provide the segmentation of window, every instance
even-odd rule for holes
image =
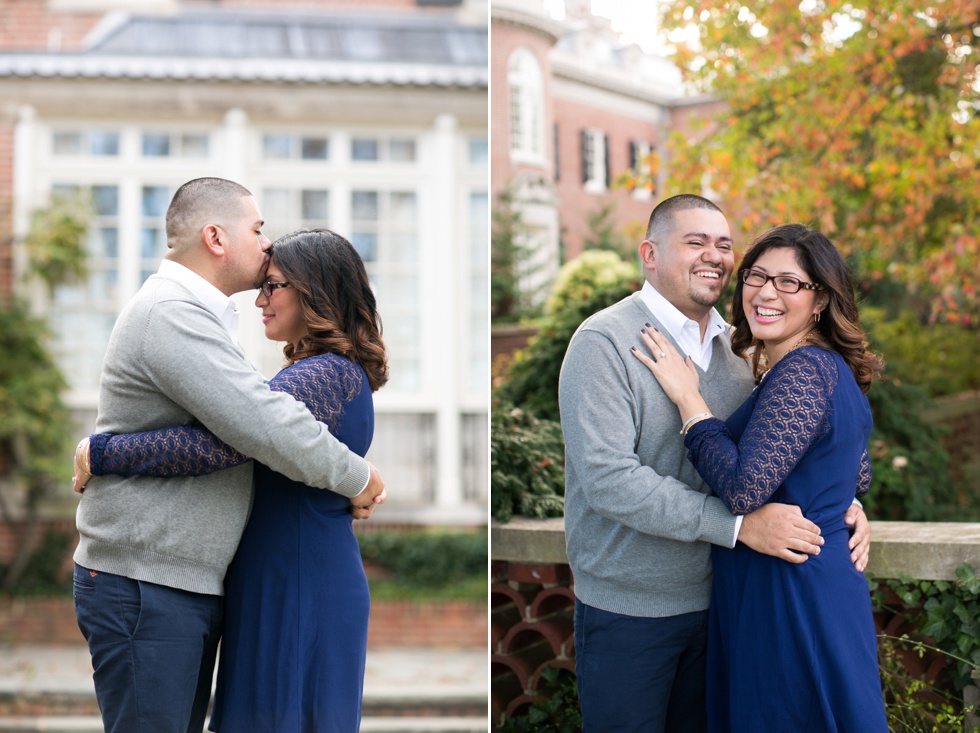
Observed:
[[[544,99],[542,74],[539,63],[533,54],[525,49],[517,49],[511,57],[508,66],[508,86],[510,97],[510,119],[511,151],[513,156],[540,159],[543,154]]]
[[[353,190],[351,194],[351,241],[363,259],[377,297],[379,310],[384,316],[384,334],[390,357],[391,387],[401,391],[417,391],[421,385],[421,358],[419,346],[421,330],[418,279],[418,218],[416,193],[412,191]]]
[[[650,155],[656,150],[648,142],[634,140],[629,143],[629,168],[635,170],[640,177],[651,180],[651,186],[653,185]],[[652,200],[654,189],[645,185],[635,187],[632,193],[634,199],[644,201]]]
[[[416,143],[414,139],[408,138],[393,138],[389,139],[369,138],[353,138],[351,142],[351,157],[352,161],[367,162],[416,162]]]
[[[585,189],[592,193],[604,193],[610,185],[610,175],[608,155],[608,138],[601,131],[593,129],[582,129],[581,136],[582,177]]]
[[[287,134],[265,134],[263,138],[262,150],[264,158],[268,160],[299,160],[324,161],[329,159],[329,139],[325,137],[310,137]]]
[[[264,230],[267,236],[273,240],[299,228],[329,228],[329,208],[330,200],[329,191],[325,189],[317,189],[265,188],[261,193],[260,205],[267,222]]]
[[[205,134],[177,134],[150,132],[142,134],[142,156],[152,158],[166,158],[170,157],[196,159],[207,158],[209,153],[209,136]]]
[[[472,137],[468,142],[468,158],[470,165],[484,168],[489,165],[489,151],[488,140],[484,138],[477,139]]]
[[[52,196],[82,196],[90,202],[92,214],[87,243],[89,275],[83,283],[59,285],[54,291],[49,321],[56,336],[52,350],[55,358],[72,387],[76,389],[90,389],[98,385],[104,352],[112,326],[115,321],[119,290],[120,247],[119,238],[119,189],[113,185],[97,185],[87,188],[75,185],[57,184],[52,187]]]
[[[94,130],[90,131],[56,131],[52,137],[52,153],[56,156],[78,156],[115,157],[119,155],[119,132],[110,131]]]
[[[166,186],[144,186],[141,191],[140,267],[140,283],[144,281],[157,271],[160,262],[167,250],[167,243],[165,227],[165,215],[174,191]]]

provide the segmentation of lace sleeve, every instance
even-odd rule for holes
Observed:
[[[168,478],[178,476],[198,476],[208,474],[244,463],[249,459],[224,443],[202,426],[186,425],[139,433],[114,435],[100,434],[90,436],[91,458],[91,468],[93,475],[117,474],[124,476],[143,475]]]
[[[248,458],[223,442],[202,426],[184,425],[139,433],[114,435],[100,434],[91,436],[91,468],[94,475],[116,474],[125,476],[140,475],[164,477],[205,475],[247,462]],[[272,390],[288,393],[305,404],[314,416],[334,433],[343,415],[345,405],[360,391],[362,374],[356,364],[335,355],[320,355],[305,359],[280,371],[269,383]]]
[[[747,514],[759,508],[767,501],[813,444],[828,428],[827,414],[830,395],[836,383],[836,368],[829,356],[811,348],[792,351],[776,365],[760,386],[753,412],[739,442],[735,443],[723,422],[715,419],[702,421],[691,428],[685,441],[689,451],[688,459],[734,514]]]
[[[866,448],[861,457],[859,473],[856,494],[857,497],[863,496],[868,493],[872,482],[872,466],[869,454]]]
[[[358,394],[362,387],[363,373],[358,365],[343,357],[331,354],[324,354],[306,358],[284,369],[271,380],[270,385],[275,389],[286,392],[305,404],[308,410],[333,433],[336,433],[347,404]]]

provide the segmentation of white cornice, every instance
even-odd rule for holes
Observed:
[[[701,94],[694,97],[667,93],[650,85],[635,82],[632,78],[624,72],[618,74],[612,70],[600,69],[586,69],[579,64],[563,58],[561,54],[554,53],[550,56],[552,72],[555,77],[664,107],[688,106],[694,104],[703,104],[712,99]]]
[[[544,36],[552,46],[566,33],[565,27],[559,22],[554,20],[547,16],[497,1],[491,3],[491,23],[502,23],[519,27]]]
[[[326,83],[342,83],[349,84],[486,88],[488,84],[488,73],[485,66],[426,64],[319,61],[291,59],[262,59],[196,58],[23,54],[0,55],[0,78],[86,78],[215,81],[243,81],[321,84]]]

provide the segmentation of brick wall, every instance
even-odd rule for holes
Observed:
[[[368,644],[375,647],[424,646],[443,648],[486,648],[488,630],[487,606],[485,602],[412,602],[372,601]],[[78,630],[70,597],[42,598],[0,598],[0,643],[41,644],[65,644],[84,643]],[[26,528],[24,522],[6,523],[0,523],[0,565],[7,565],[14,558],[25,536]],[[78,540],[73,519],[43,522],[35,540],[35,546],[42,540],[46,531],[51,530],[68,534],[73,538],[61,568],[66,587],[70,580],[73,566],[71,555]],[[355,526],[366,527],[365,532],[409,529],[390,525],[375,525],[369,528],[365,522]],[[366,570],[370,578],[376,573],[369,566]]]
[[[559,151],[559,177],[557,187],[561,202],[561,223],[565,258],[572,259],[583,251],[583,244],[589,233],[589,217],[606,204],[614,206],[611,219],[618,233],[623,234],[630,229],[637,231],[644,230],[652,208],[659,199],[656,194],[648,201],[637,200],[632,193],[623,188],[611,188],[599,194],[586,191],[582,178],[581,131],[586,128],[600,130],[608,137],[608,156],[611,182],[630,169],[629,146],[631,141],[645,142],[656,148],[659,144],[657,126],[651,122],[621,115],[599,108],[588,107],[562,99],[555,99],[553,103],[558,129]],[[643,237],[626,237],[626,242],[633,248],[637,248]]]
[[[551,132],[553,115],[550,102],[551,70],[548,53],[553,43],[553,39],[530,28],[493,20],[491,31],[492,42],[490,60],[490,123],[493,136],[491,147],[491,195],[495,197],[521,174],[545,175],[551,181],[552,139]],[[512,53],[519,48],[527,49],[537,58],[543,77],[545,104],[544,140],[545,150],[542,166],[515,165],[510,158],[510,97],[508,83],[508,64]]]
[[[486,604],[477,602],[410,602],[372,601],[368,639],[368,646],[376,648],[405,647],[461,648],[476,649],[486,648],[488,629]],[[72,645],[85,643],[75,620],[72,598],[68,597],[27,598],[0,598],[0,644]]]
[[[490,609],[491,715],[494,726],[500,726],[507,717],[525,715],[532,703],[545,699],[538,690],[542,671],[550,666],[574,671],[573,615],[574,603],[571,572],[567,564],[530,564],[494,561],[491,570]]]

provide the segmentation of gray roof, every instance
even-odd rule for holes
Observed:
[[[0,53],[0,77],[9,76],[209,79],[487,87],[488,40],[486,27],[465,26],[444,15],[386,13],[382,15],[308,14],[188,11],[174,16],[110,16],[93,34],[93,41],[79,53]]]

